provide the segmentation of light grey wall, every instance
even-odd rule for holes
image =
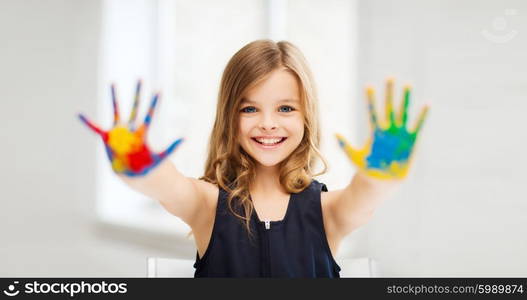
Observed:
[[[397,79],[397,100],[400,100],[401,87],[406,81],[413,84],[415,93],[411,103],[412,117],[416,116],[419,108],[427,101],[432,105],[417,151],[416,161],[410,177],[395,197],[386,201],[370,223],[356,232],[349,253],[354,256],[369,256],[378,259],[384,275],[390,276],[527,276],[527,194],[525,188],[527,161],[525,153],[527,135],[525,121],[527,109],[527,17],[527,5],[525,1],[430,0],[426,1],[410,0],[392,1],[360,1],[359,73],[358,77],[361,85],[372,83],[381,91],[384,77],[392,75]],[[518,32],[515,36],[498,43],[498,37],[505,37],[509,32]],[[491,38],[482,31],[493,34],[497,38]]]

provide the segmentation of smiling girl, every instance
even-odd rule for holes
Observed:
[[[392,82],[388,81],[386,103],[386,121],[378,125],[373,100],[373,89],[368,91],[372,136],[364,148],[360,150],[353,149],[341,136],[337,136],[339,143],[359,169],[345,188],[331,191],[313,177],[326,172],[326,164],[319,150],[320,137],[318,117],[318,101],[311,72],[301,52],[292,43],[257,40],[243,47],[229,61],[222,76],[217,105],[216,118],[211,134],[204,176],[198,179],[186,177],[179,172],[170,160],[164,159],[180,144],[181,138],[161,153],[152,153],[146,145],[146,134],[158,97],[154,96],[150,109],[142,125],[138,129],[133,128],[139,96],[140,82],[137,87],[136,98],[128,126],[120,121],[114,92],[115,123],[113,128],[107,132],[100,129],[81,115],[81,120],[102,136],[113,169],[120,178],[132,188],[158,201],[167,211],[180,218],[191,227],[197,248],[194,277],[339,277],[340,268],[334,258],[342,239],[370,219],[378,206],[393,190],[407,173],[415,140],[425,117],[427,108],[423,109],[414,130],[408,132],[406,125],[409,91],[407,87],[400,111],[396,119],[392,107]],[[325,168],[319,173],[314,171],[317,160],[321,160]]]

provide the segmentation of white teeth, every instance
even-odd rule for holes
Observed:
[[[271,144],[269,145],[275,144],[281,141],[282,139],[283,138],[271,139],[266,139],[260,138],[256,138],[257,141],[263,144]]]

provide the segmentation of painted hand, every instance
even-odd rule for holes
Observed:
[[[417,121],[413,129],[409,131],[407,128],[407,112],[409,104],[410,94],[410,87],[406,86],[404,90],[404,97],[396,120],[393,108],[393,80],[388,80],[386,88],[385,113],[385,119],[379,124],[374,103],[374,88],[367,88],[367,97],[372,133],[363,149],[356,149],[349,144],[342,135],[336,134],[339,144],[353,163],[358,167],[359,171],[371,177],[382,179],[400,179],[405,178],[408,172],[416,139],[421,129],[427,114],[429,106],[423,107],[420,113]]]
[[[183,140],[182,138],[177,140],[173,143],[164,151],[157,154],[151,152],[146,144],[146,133],[150,125],[155,107],[159,98],[159,94],[154,95],[150,105],[149,110],[142,124],[136,130],[134,127],[140,97],[141,81],[138,81],[136,89],[135,98],[129,120],[127,125],[123,124],[120,119],[116,97],[115,88],[112,83],[111,89],[114,115],[114,122],[113,127],[108,131],[102,130],[90,121],[82,114],[78,115],[81,121],[89,127],[93,131],[100,135],[105,145],[106,152],[111,163],[112,169],[117,173],[129,176],[138,176],[145,175],[162,161],[170,155]]]

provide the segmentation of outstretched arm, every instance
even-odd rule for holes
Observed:
[[[407,113],[410,97],[410,87],[405,87],[403,98],[397,117],[393,108],[393,81],[388,79],[386,88],[385,117],[380,123],[377,117],[374,100],[374,91],[371,87],[367,89],[367,95],[371,135],[363,149],[356,149],[350,145],[342,135],[337,134],[338,143],[358,169],[356,174],[348,185],[334,197],[329,207],[335,223],[342,235],[346,235],[356,228],[367,222],[372,216],[375,210],[387,197],[391,195],[408,173],[412,161],[414,146],[425,119],[429,107],[425,106],[421,111],[415,126],[410,131],[407,127]]]
[[[166,210],[180,218],[192,227],[198,219],[199,211],[203,212],[208,204],[205,200],[214,194],[214,186],[209,183],[182,175],[171,161],[166,159],[181,143],[184,139],[178,139],[163,151],[159,153],[152,152],[146,144],[147,131],[153,118],[153,114],[159,99],[159,94],[154,95],[144,120],[139,127],[135,129],[135,122],[140,99],[141,81],[138,81],[132,110],[127,124],[122,123],[120,117],[116,92],[113,84],[111,89],[114,118],[113,127],[107,131],[101,129],[83,115],[79,114],[80,120],[102,138],[107,155],[113,170],[129,187],[159,201]]]

